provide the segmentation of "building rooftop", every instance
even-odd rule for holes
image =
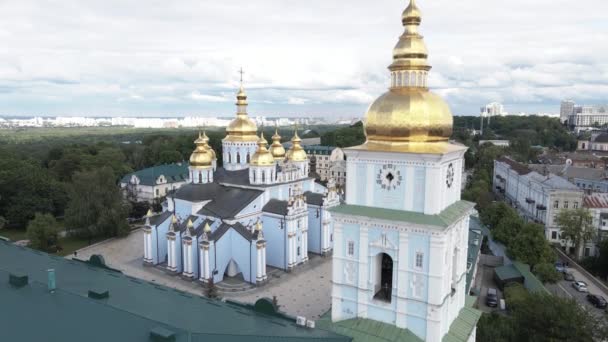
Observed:
[[[121,183],[129,183],[133,175],[137,176],[140,181],[140,185],[152,186],[156,185],[156,181],[161,175],[165,177],[168,184],[187,181],[189,176],[188,167],[188,163],[176,163],[174,164],[169,164],[151,167],[128,174],[122,178]]]
[[[252,306],[229,302],[216,301],[127,276],[115,271],[92,266],[84,262],[66,259],[11,244],[0,240],[0,301],[2,305],[0,320],[3,324],[2,337],[9,341],[151,341],[151,334],[161,335],[174,332],[176,341],[348,341],[352,339],[321,329],[310,329],[297,326],[294,319],[281,314],[269,315],[254,311]],[[28,275],[30,284],[18,288],[8,284],[9,273]],[[48,268],[55,268],[57,289],[53,294],[46,290]],[[89,290],[109,292],[106,299],[89,299]],[[33,321],[37,327],[32,329]]]
[[[550,173],[570,179],[579,179],[598,180],[602,180],[606,179],[606,172],[602,169],[592,168],[576,167],[564,165],[531,164],[527,166],[537,172],[541,174],[546,174]]]
[[[524,175],[528,174],[533,171],[525,165],[511,159],[507,157],[502,157],[497,160],[510,166],[510,168],[520,175]]]
[[[593,193],[585,196],[583,200],[584,206],[584,207],[591,208],[608,208],[608,193]]]
[[[421,225],[434,226],[440,229],[447,228],[459,219],[464,215],[468,215],[470,210],[474,207],[473,203],[465,201],[458,201],[448,207],[438,214],[434,215],[427,215],[423,213],[410,211],[397,210],[373,207],[343,204],[328,210],[334,213],[365,217],[369,217],[386,220],[395,221],[407,222]]]

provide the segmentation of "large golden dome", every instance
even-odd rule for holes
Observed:
[[[195,150],[193,152],[190,157],[190,166],[198,168],[208,168],[212,166],[212,154],[207,151],[205,145],[207,144],[199,132],[199,137],[194,142],[196,146]]]
[[[258,142],[257,131],[257,126],[253,120],[248,117],[246,109],[248,105],[247,100],[247,96],[242,86],[241,86],[237,95],[237,117],[228,125],[226,130],[227,134],[226,138],[223,140],[246,142]]]
[[[428,52],[422,36],[417,32],[421,21],[420,11],[416,5],[415,0],[411,0],[410,4],[403,13],[402,20],[405,30],[393,51],[393,62],[389,67],[391,74],[391,86],[388,92],[379,97],[369,108],[365,117],[365,131],[367,138],[367,145],[376,149],[397,150],[402,147],[406,150],[411,150],[412,144],[417,144],[416,150],[421,150],[419,143],[425,143],[446,142],[452,134],[453,118],[448,105],[443,99],[429,91],[427,85],[428,72],[431,68],[427,62]]]
[[[296,128],[294,136],[291,140],[292,144],[291,148],[286,152],[285,158],[291,161],[302,162],[300,161],[305,161],[308,159],[307,155],[305,151],[301,145],[301,140],[299,137]]]
[[[209,138],[206,134],[206,132],[203,132],[202,139],[205,148],[211,155],[212,160],[217,160],[217,157],[215,152],[213,149],[209,144]],[[200,131],[199,133],[199,138],[200,136]]]
[[[258,141],[258,149],[254,154],[251,159],[250,165],[255,166],[270,166],[274,165],[274,159],[272,154],[268,151],[267,146],[268,142],[264,137],[262,132]]]
[[[275,160],[283,160],[285,157],[286,153],[285,149],[281,143],[281,137],[278,133],[278,128],[277,130],[276,128],[275,133],[272,137],[273,142],[271,146],[270,151],[272,154]]]

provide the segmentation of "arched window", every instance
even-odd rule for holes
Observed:
[[[256,172],[254,171],[252,171],[253,181],[255,184],[256,180]]]
[[[241,162],[240,153],[237,152],[237,164],[240,164]]]
[[[231,156],[232,156],[231,153],[228,153],[228,163],[232,163]]]
[[[265,183],[265,173],[266,172],[262,171],[261,176],[261,182],[264,183]]]
[[[249,165],[250,161],[250,155],[248,151],[246,158],[246,161]]]
[[[198,183],[201,184],[202,182],[202,174],[200,171],[198,174]]]

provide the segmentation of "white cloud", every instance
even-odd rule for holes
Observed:
[[[323,115],[333,113],[361,115],[373,99],[387,89],[391,50],[402,31],[400,16],[406,1],[388,0],[369,1],[352,0],[347,7],[340,1],[312,0],[301,2],[274,0],[242,1],[182,0],[178,2],[149,2],[144,6],[136,0],[71,0],[47,3],[36,0],[0,1],[0,113],[18,114],[75,112],[148,114],[194,112],[212,115],[234,113],[233,98],[239,82],[238,68],[245,67],[245,83],[253,110],[260,114],[292,113],[298,115]],[[530,106],[556,112],[562,96],[590,102],[605,100],[608,86],[608,24],[605,20],[608,4],[606,0],[588,0],[576,7],[576,20],[572,20],[571,0],[488,0],[418,0],[423,15],[422,31],[428,46],[432,68],[429,83],[436,92],[445,96],[456,114],[475,114],[486,101],[501,100],[508,108]],[[113,107],[121,98],[123,107]]]

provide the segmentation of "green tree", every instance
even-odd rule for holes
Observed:
[[[544,283],[550,283],[552,284],[557,282],[562,279],[562,275],[557,271],[553,263],[542,263],[535,265],[533,269],[533,273],[538,276],[540,280]]]
[[[508,254],[518,261],[525,263],[533,267],[540,263],[550,263],[554,262],[556,257],[554,251],[548,243],[544,235],[544,227],[541,225],[533,223],[525,223],[517,235],[511,238],[508,247]]]
[[[489,313],[491,314],[484,313],[478,322],[477,327],[476,341],[483,342],[508,342],[515,341],[514,338],[516,327],[513,326],[513,321],[510,317],[506,317],[495,312]]]
[[[30,241],[30,247],[46,252],[55,252],[58,246],[58,225],[56,220],[51,214],[46,214],[36,213],[34,218],[28,223],[27,230],[27,236]]]
[[[511,246],[512,242],[517,236],[522,229],[524,224],[523,220],[519,216],[516,212],[512,211],[508,211],[502,218],[496,226],[496,227],[492,229],[492,235],[495,240],[501,242],[507,246],[507,247]]]
[[[594,239],[596,235],[596,229],[592,223],[592,216],[589,210],[585,208],[579,208],[575,209],[563,209],[558,213],[556,221],[557,225],[560,227],[561,233],[561,237],[567,240],[575,246],[576,256],[578,257],[582,255],[582,249],[585,243]]]
[[[129,206],[123,198],[116,184],[113,170],[107,167],[96,170],[76,173],[73,178],[73,183],[69,192],[70,200],[65,215],[65,222],[67,230],[72,234],[86,238],[122,236],[128,234],[129,228],[126,219],[130,210]]]

